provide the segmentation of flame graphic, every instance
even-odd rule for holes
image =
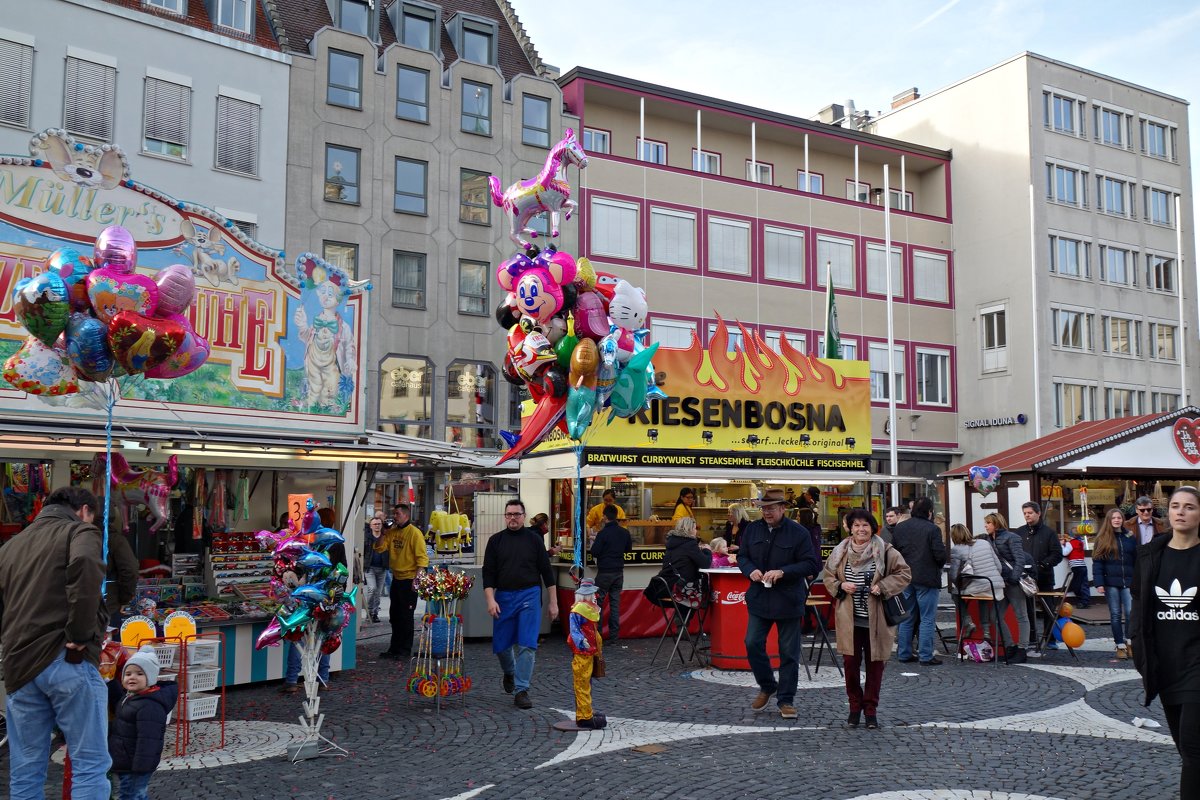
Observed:
[[[841,391],[847,383],[864,379],[839,376],[831,367],[816,358],[799,352],[788,341],[785,334],[780,337],[779,352],[772,348],[755,332],[749,331],[739,322],[735,322],[742,335],[743,346],[735,346],[733,353],[728,352],[728,324],[716,313],[717,325],[709,349],[703,348],[694,332],[690,347],[684,351],[695,363],[693,377],[697,386],[707,386],[720,393],[728,393],[735,382],[752,394],[798,396],[808,381]]]

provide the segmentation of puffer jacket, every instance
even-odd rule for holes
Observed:
[[[748,578],[756,569],[764,573],[777,569],[783,571],[783,577],[768,589],[760,582],[751,582],[745,596],[749,614],[766,619],[794,619],[804,616],[807,596],[807,577],[817,575],[821,567],[819,554],[814,548],[810,531],[791,519],[783,518],[779,527],[772,531],[764,520],[753,521],[746,529],[738,552],[737,567]]]
[[[959,591],[959,578],[968,574],[963,568],[969,562],[971,569],[968,575],[975,576],[961,587],[961,594],[973,596],[989,595],[996,599],[1003,596],[1004,586],[999,557],[985,534],[969,544],[956,544],[951,547],[950,585],[955,592]]]
[[[151,773],[158,767],[163,747],[167,716],[173,710],[178,698],[178,688],[175,682],[161,682],[144,692],[133,694],[127,693],[121,685],[118,677],[109,683],[109,703],[114,716],[110,725],[108,740],[113,772]]]
[[[672,534],[666,538],[666,548],[664,556],[664,567],[669,565],[682,583],[698,583],[700,576],[700,569],[709,569],[711,562],[711,556],[701,551],[698,540],[693,537],[685,537]]]
[[[1137,534],[1123,530],[1116,535],[1118,554],[1110,558],[1098,559],[1093,555],[1093,563],[1092,579],[1094,585],[1121,588],[1132,588],[1138,547]]]

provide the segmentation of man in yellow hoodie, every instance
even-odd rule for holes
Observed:
[[[379,657],[388,659],[411,659],[414,634],[414,614],[418,598],[413,583],[417,572],[429,566],[425,540],[420,530],[411,524],[411,509],[408,503],[400,503],[394,509],[395,525],[383,533],[374,546],[375,551],[389,553],[389,565],[393,578],[390,596],[390,618],[392,633],[390,645]]]

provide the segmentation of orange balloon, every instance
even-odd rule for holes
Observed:
[[[596,374],[599,364],[599,353],[596,343],[589,339],[579,339],[571,355],[569,381],[571,386],[578,386],[581,379],[584,385],[590,388],[595,388],[596,380]]]
[[[1072,649],[1081,647],[1085,639],[1085,634],[1083,628],[1079,625],[1073,622],[1068,622],[1063,627],[1061,634],[1063,643]]]
[[[1068,618],[1072,616],[1074,608],[1071,604],[1064,602],[1061,606],[1059,610],[1059,617],[1066,617]]]

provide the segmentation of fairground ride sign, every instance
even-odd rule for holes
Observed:
[[[259,244],[218,213],[194,203],[177,200],[134,180],[120,147],[83,145],[62,131],[48,130],[32,137],[30,157],[0,156],[0,363],[19,348],[27,334],[15,316],[12,295],[16,282],[43,271],[47,257],[59,247],[70,246],[89,256],[97,234],[108,225],[120,225],[130,230],[138,245],[137,272],[149,276],[176,262],[188,266],[196,277],[197,295],[187,314],[197,334],[209,341],[212,352],[203,367],[181,378],[130,383],[118,408],[144,419],[178,420],[294,430],[299,420],[309,429],[363,430],[360,351],[365,323],[361,285],[337,268],[308,253],[289,263],[284,253]],[[55,408],[0,383],[0,409],[77,417],[101,414],[80,398]]]

